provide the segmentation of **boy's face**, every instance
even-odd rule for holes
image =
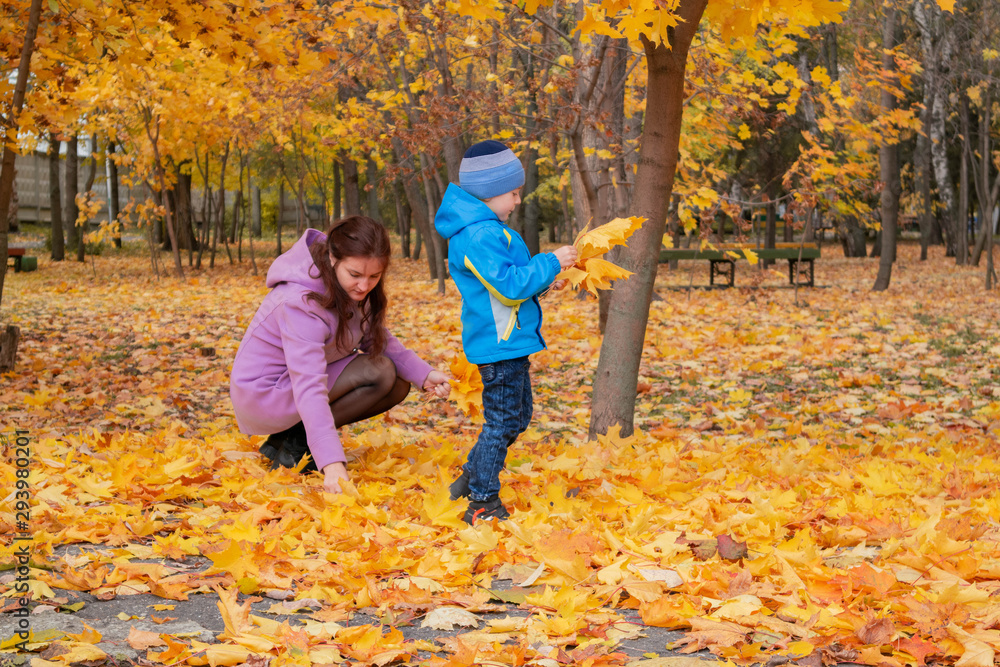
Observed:
[[[501,221],[506,222],[512,212],[521,203],[520,194],[520,187],[507,193],[490,198],[483,201],[497,216]]]

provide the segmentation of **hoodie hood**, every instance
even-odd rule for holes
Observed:
[[[499,219],[493,211],[480,200],[454,184],[449,184],[441,204],[435,216],[434,223],[436,228],[443,238],[448,239],[456,235],[466,227],[483,222],[493,222],[502,225]]]
[[[310,228],[295,242],[291,248],[276,259],[270,267],[267,274],[266,282],[267,288],[273,288],[282,283],[290,283],[302,286],[311,292],[325,293],[326,289],[318,271],[315,267],[309,248],[314,242],[325,242],[327,238],[325,234],[315,229]]]

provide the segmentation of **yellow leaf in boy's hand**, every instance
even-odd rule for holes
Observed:
[[[589,231],[585,229],[579,234],[574,244],[580,255],[575,265],[561,272],[556,279],[567,279],[575,287],[581,287],[596,296],[597,290],[610,288],[612,281],[627,278],[632,273],[600,257],[613,247],[625,244],[627,239],[640,228],[645,219],[640,217],[629,218],[618,218]]]
[[[472,418],[481,412],[483,384],[478,368],[475,364],[470,363],[461,353],[453,359],[449,367],[452,374],[455,379],[448,399],[455,401],[462,412]]]
[[[573,287],[577,288],[586,280],[588,276],[587,272],[575,266],[573,266],[559,273],[556,277],[556,281],[561,280],[568,280]]]
[[[617,218],[592,230],[581,233],[574,244],[578,249],[581,261],[601,255],[615,246],[623,245],[630,236],[641,227],[646,218],[631,217],[629,218]]]
[[[608,261],[597,258],[585,260],[582,279],[573,286],[580,286],[592,294],[597,295],[597,290],[610,288],[612,281],[629,277],[632,273]]]

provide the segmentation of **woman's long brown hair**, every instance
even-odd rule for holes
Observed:
[[[341,348],[348,346],[348,328],[346,324],[354,314],[354,302],[339,283],[330,256],[337,262],[350,257],[373,258],[380,260],[383,264],[382,277],[359,305],[361,313],[362,345],[366,352],[376,357],[384,352],[387,342],[385,323],[387,300],[384,288],[385,275],[391,258],[391,247],[388,233],[382,225],[368,217],[358,215],[343,218],[333,223],[327,234],[327,241],[314,243],[310,247],[310,252],[325,287],[325,295],[313,291],[307,296],[322,306],[337,313],[340,324],[336,333],[336,344]]]

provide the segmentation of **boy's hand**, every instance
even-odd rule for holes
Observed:
[[[564,289],[568,285],[569,281],[565,279],[561,279],[554,282],[551,288],[554,291],[558,291]]]
[[[324,483],[324,490],[331,493],[341,493],[342,490],[340,484],[340,480],[349,480],[349,476],[346,469],[346,465],[342,462],[337,462],[326,465],[323,470],[325,476]]]
[[[426,391],[432,392],[437,396],[441,398],[447,398],[450,393],[451,389],[449,382],[449,376],[443,372],[436,370],[432,370],[425,380],[422,388]]]
[[[560,264],[561,269],[564,270],[574,265],[578,257],[578,251],[573,245],[568,245],[559,248],[553,252]]]

